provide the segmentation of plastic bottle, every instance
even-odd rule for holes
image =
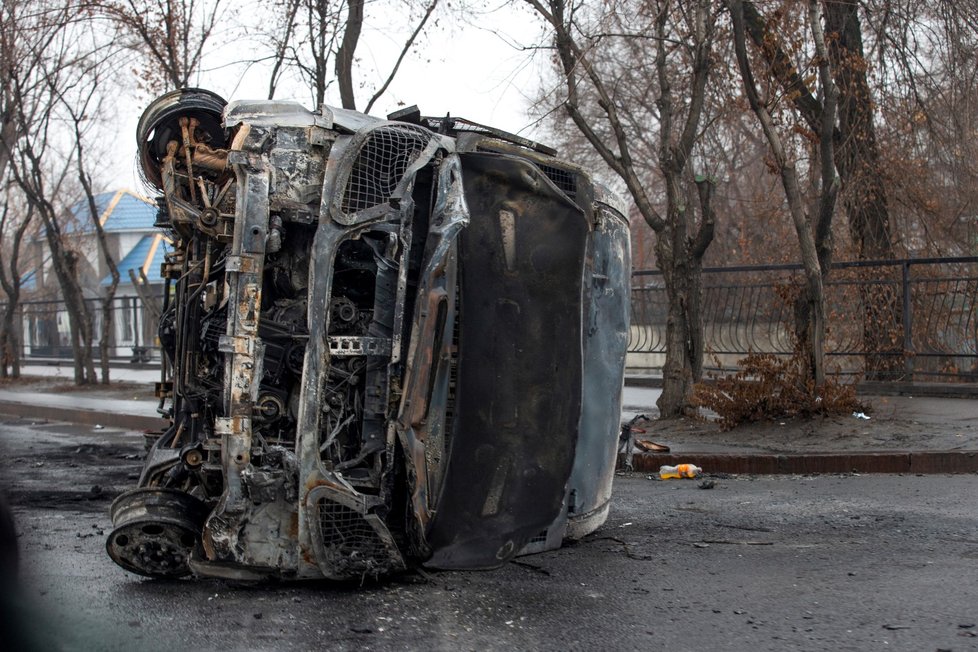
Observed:
[[[664,465],[660,467],[659,472],[660,479],[694,478],[698,476],[702,473],[702,469],[692,464],[685,463],[674,466]]]

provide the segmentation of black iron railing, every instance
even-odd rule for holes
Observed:
[[[14,321],[14,327],[20,347],[21,358],[26,361],[33,359],[72,359],[72,351],[68,314],[63,300],[25,300],[18,304]],[[110,358],[141,362],[149,362],[160,359],[157,335],[161,298],[153,297],[154,304],[149,306],[138,296],[116,296],[111,305],[111,331],[109,354]],[[93,324],[93,354],[99,359],[98,343],[104,328],[101,299],[87,297],[86,302]],[[0,311],[5,307],[0,302]]]
[[[873,379],[898,379],[978,381],[978,257],[843,262],[833,265],[826,289],[828,313],[827,351],[838,371]],[[704,338],[708,354],[707,365],[732,370],[737,360],[752,351],[788,355],[794,350],[792,297],[801,289],[801,265],[770,265],[704,269],[703,274],[703,302]],[[651,269],[633,272],[632,323],[629,346],[630,366],[654,370],[662,365],[664,349],[667,302],[661,274]]]
[[[978,381],[978,257],[841,262],[833,265],[827,286],[828,328],[827,349],[834,367],[843,373],[875,379]],[[751,351],[788,355],[794,349],[792,296],[801,286],[801,265],[753,265],[704,269],[702,307],[708,368],[734,369],[738,360]],[[629,341],[629,368],[656,372],[663,365],[667,301],[660,271],[638,270],[632,276],[632,325]],[[63,301],[56,300],[21,302],[15,322],[24,358],[71,358],[71,350]],[[116,358],[158,358],[157,326],[159,306],[145,306],[139,297],[117,297],[113,304],[113,345],[109,355]],[[87,299],[95,321],[96,342],[101,329],[100,300]]]

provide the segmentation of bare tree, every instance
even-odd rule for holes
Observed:
[[[0,77],[0,178],[4,178],[18,139],[22,134],[14,86],[15,78],[30,80],[32,84],[39,84],[43,80],[38,74],[44,52],[59,38],[58,19],[68,19],[69,8],[58,9],[26,0],[9,0],[0,4],[0,66],[2,70]],[[23,87],[21,93],[33,90]],[[22,80],[22,86],[29,83]]]
[[[314,106],[324,105],[327,91],[335,76],[342,108],[357,109],[357,51],[363,29],[369,18],[366,14],[367,3],[363,0],[283,0],[283,4],[275,11],[278,19],[268,34],[273,50],[268,98],[274,97],[283,73],[291,67],[310,88]],[[369,112],[394,80],[404,60],[429,22],[439,4],[439,0],[424,0],[415,22],[406,22],[411,29],[389,70],[363,106],[363,112]],[[414,8],[413,3],[396,3],[400,10],[411,12]],[[392,4],[383,6],[389,11]]]
[[[76,169],[78,180],[84,192],[88,214],[95,233],[97,246],[109,272],[111,281],[101,298],[101,330],[98,343],[100,358],[101,383],[110,384],[110,359],[109,351],[112,340],[114,299],[120,280],[118,268],[108,244],[100,213],[96,202],[86,144],[86,131],[99,111],[97,89],[100,80],[99,67],[102,61],[95,61],[85,74],[86,84],[75,97],[69,98],[55,88],[51,89],[60,101],[73,132]]]
[[[51,256],[52,266],[61,289],[69,319],[70,337],[74,361],[74,380],[77,385],[97,382],[91,350],[92,334],[92,318],[78,281],[79,253],[66,245],[64,232],[59,221],[57,199],[66,168],[53,182],[48,179],[49,173],[43,162],[47,147],[47,143],[41,143],[24,136],[18,145],[18,160],[12,164],[13,174],[29,203],[41,220],[44,234]]]
[[[889,259],[894,257],[885,171],[876,132],[874,94],[868,82],[868,62],[864,53],[859,6],[857,0],[821,0],[820,5],[825,17],[825,49],[838,93],[838,121],[833,127],[834,160],[840,181],[840,192],[848,219],[849,232],[857,257],[864,260]],[[743,7],[745,31],[768,66],[773,83],[780,87],[793,109],[812,133],[817,133],[823,121],[821,104],[811,87],[812,80],[801,75],[791,56],[792,42],[811,42],[798,33],[778,33],[778,21],[762,15],[751,0],[745,0]],[[901,328],[901,313],[891,308],[898,302],[891,287],[885,284],[875,293],[863,293],[863,339],[866,352],[866,375],[870,378],[889,378],[901,365],[901,358],[893,354],[895,335]],[[779,7],[775,14],[788,14],[797,3],[788,2]]]
[[[147,90],[154,93],[188,87],[192,79],[199,71],[206,47],[214,37],[222,19],[222,0],[92,0],[92,5],[108,17],[117,25],[122,43],[142,60],[141,79]]]
[[[347,16],[340,44],[335,56],[335,71],[338,84],[343,108],[356,109],[356,103],[353,85],[353,63],[357,46],[362,29],[364,17],[364,0],[346,0]]]
[[[902,236],[904,247],[917,252],[973,254],[974,233],[961,228],[968,222],[978,201],[978,144],[973,136],[978,108],[978,69],[975,65],[975,53],[978,49],[978,0],[937,0],[925,3],[902,0],[862,0],[857,10],[850,9],[845,15],[860,20],[866,51],[864,69],[872,65],[875,83],[872,90],[883,131],[878,139],[888,168],[880,176],[886,184],[894,215],[900,222],[895,231]]]
[[[20,3],[12,0],[4,5],[4,16],[16,37],[2,42],[5,79],[4,97],[5,109],[15,122],[16,139],[11,143],[3,143],[12,176],[41,224],[51,255],[51,263],[61,289],[69,319],[70,336],[75,366],[75,383],[82,384],[96,381],[91,351],[92,322],[78,279],[78,253],[67,246],[59,219],[60,191],[69,167],[53,165],[72,158],[53,153],[60,101],[52,88],[64,90],[77,84],[84,67],[77,64],[85,57],[79,55],[80,34],[79,25],[80,7],[71,3],[43,2]]]
[[[24,239],[33,223],[33,211],[30,206],[25,213],[18,215],[19,211],[11,206],[11,188],[8,184],[0,217],[0,242],[4,245],[0,251],[0,284],[6,296],[2,318],[0,318],[0,377],[9,377],[18,378],[20,374],[20,365],[21,343],[15,321],[20,304],[22,281],[22,273],[19,265]],[[21,198],[15,197],[15,201]]]
[[[702,374],[703,338],[700,306],[702,260],[714,235],[715,219],[711,202],[714,184],[708,176],[691,172],[691,158],[701,135],[718,17],[707,0],[681,3],[668,0],[644,1],[628,7],[610,0],[602,5],[605,14],[596,21],[585,16],[584,5],[564,0],[525,0],[549,25],[564,90],[562,106],[577,129],[608,167],[619,176],[647,225],[656,233],[656,261],[663,274],[668,300],[664,389],[658,403],[661,418],[671,418],[691,412],[692,386]],[[664,206],[658,209],[652,191],[661,188]],[[618,94],[627,88],[630,96],[625,102]],[[635,152],[653,154],[652,161]]]
[[[273,7],[274,20],[269,21],[273,27],[268,31],[267,36],[273,49],[272,60],[272,67],[269,76],[267,99],[274,99],[285,68],[287,59],[291,57],[293,45],[293,36],[297,28],[297,17],[300,6],[300,0],[281,0],[281,5],[277,1]]]
[[[851,233],[860,259],[888,259],[894,256],[886,188],[874,116],[874,94],[868,82],[868,63],[864,52],[859,3],[855,0],[825,0],[822,5],[824,9],[827,52],[839,91],[839,124],[835,134],[836,150],[835,160],[843,187],[841,191]]]
[[[48,21],[39,19],[22,1],[12,0],[0,6],[0,101],[0,179],[6,180],[10,162],[21,134],[15,98],[14,77],[9,71],[16,69],[23,75],[30,73],[30,68],[37,65],[35,53],[40,52],[56,37],[54,30],[43,28]],[[10,206],[11,186],[7,184],[0,223],[0,242],[9,243],[9,249],[5,248],[6,264],[0,264],[0,283],[7,297],[0,329],[0,346],[2,353],[0,375],[6,376],[9,368],[14,377],[19,376],[19,348],[14,327],[14,316],[20,301],[21,275],[18,264],[24,235],[32,221],[33,211],[29,209],[23,214]]]
[[[782,135],[775,122],[771,106],[777,105],[777,98],[761,98],[746,46],[747,30],[744,0],[726,0],[732,17],[736,57],[748,101],[770,146],[774,167],[779,174],[800,247],[805,276],[805,291],[796,303],[796,330],[802,350],[807,354],[807,376],[819,387],[825,384],[825,346],[826,312],[824,283],[829,271],[832,250],[831,225],[840,184],[834,162],[834,139],[839,91],[833,79],[817,0],[807,0],[808,25],[815,55],[814,64],[817,70],[818,95],[809,94],[806,98],[817,118],[809,124],[816,135],[813,143],[818,174],[814,175],[817,185],[813,204],[807,209],[795,162],[789,154]],[[765,47],[780,47],[769,32]]]

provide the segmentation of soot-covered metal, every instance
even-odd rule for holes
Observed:
[[[226,102],[207,90],[187,89],[163,95],[145,111],[138,126],[141,172],[160,191],[158,224],[172,242],[163,270],[167,285],[159,335],[165,358],[160,407],[171,424],[151,445],[138,486],[115,500],[107,549],[112,559],[131,572],[157,577],[206,576],[240,579],[360,578],[387,574],[420,564],[435,568],[478,569],[497,567],[517,555],[555,548],[596,529],[607,516],[614,468],[628,322],[629,230],[619,201],[582,171],[539,144],[464,120],[424,118],[409,109],[384,121],[342,109],[307,110],[289,101]]]

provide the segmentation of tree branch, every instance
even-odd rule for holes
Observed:
[[[831,239],[831,226],[837,198],[841,183],[836,171],[834,137],[837,109],[840,93],[838,86],[834,83],[824,34],[819,17],[817,0],[809,0],[809,20],[815,45],[822,99],[822,114],[819,135],[819,152],[821,189],[814,231],[815,244],[823,276],[828,274],[832,248]]]
[[[751,0],[743,0],[743,17],[748,35],[767,61],[773,75],[800,113],[812,131],[820,132],[820,126],[822,107],[798,72],[794,64],[776,35],[768,29],[768,25]]]
[[[627,135],[619,116],[616,107],[601,78],[591,65],[587,55],[576,42],[570,32],[564,14],[565,0],[549,0],[549,10],[538,0],[524,0],[553,27],[555,35],[555,45],[563,68],[568,96],[565,105],[571,119],[599,155],[624,181],[645,221],[657,232],[665,229],[665,222],[652,205],[636,172],[630,154]],[[578,70],[582,70],[598,95],[598,104],[607,120],[618,148],[617,154],[607,145],[580,111],[577,76]]]
[[[701,221],[696,234],[692,240],[690,248],[690,256],[698,262],[702,259],[713,240],[715,232],[715,215],[712,205],[712,199],[716,186],[712,179],[705,177],[698,177],[695,181],[701,212]]]
[[[424,15],[410,36],[405,43],[390,73],[382,85],[369,100],[363,112],[368,114],[377,100],[384,94],[396,75],[403,60],[409,51],[414,42],[423,29],[438,4],[439,0],[431,0]]]

